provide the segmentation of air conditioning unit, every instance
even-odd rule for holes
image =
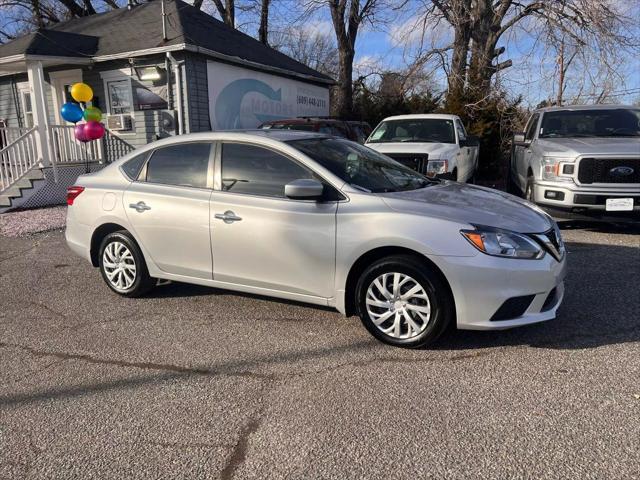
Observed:
[[[126,114],[120,114],[116,115],[109,115],[107,118],[107,128],[112,131],[128,131],[132,129],[132,123],[131,116]]]

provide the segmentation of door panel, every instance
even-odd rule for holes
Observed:
[[[211,190],[203,189],[133,182],[124,195],[124,207],[135,234],[158,267],[168,273],[206,279],[212,279],[212,264],[209,217]]]
[[[335,235],[337,203],[323,203],[246,195],[215,191],[211,197],[211,231],[215,280],[225,282],[328,298],[333,296],[335,267]],[[214,217],[226,213],[241,218],[234,221]]]

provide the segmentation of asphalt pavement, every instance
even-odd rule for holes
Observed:
[[[504,332],[453,332],[431,349],[408,351],[383,345],[370,338],[357,317],[345,318],[332,310],[181,284],[161,286],[145,299],[123,299],[110,292],[95,269],[69,251],[59,230],[20,238],[0,237],[0,479],[188,479],[211,478],[229,479],[544,478],[618,479],[640,478],[640,228],[569,222],[563,226],[570,256],[566,296],[557,320]]]

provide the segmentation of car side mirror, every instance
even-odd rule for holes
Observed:
[[[514,134],[513,139],[513,144],[517,146],[528,146],[531,142],[525,139],[525,133],[523,132],[519,132]]]
[[[324,191],[324,185],[316,179],[297,179],[285,185],[285,197],[296,200],[318,200],[322,199]]]

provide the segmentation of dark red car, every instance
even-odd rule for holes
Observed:
[[[297,117],[299,118],[286,119],[267,122],[263,123],[259,128],[264,129],[279,129],[309,131],[313,132],[324,133],[345,138],[363,144],[368,137],[372,130],[370,126],[367,122],[355,121],[347,121],[329,117]]]

